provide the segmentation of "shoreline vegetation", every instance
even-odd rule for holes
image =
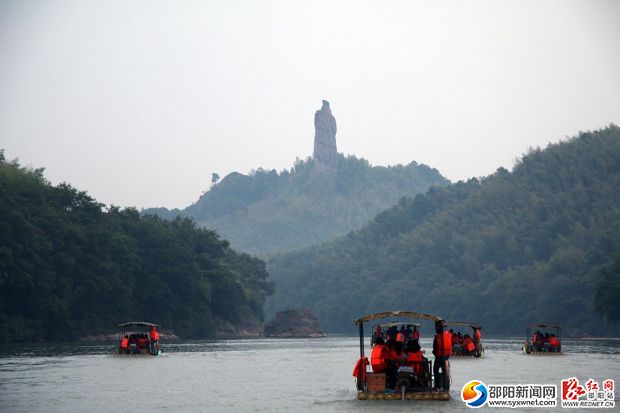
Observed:
[[[323,323],[325,331],[347,331],[356,316],[382,311],[387,306],[406,309],[412,301],[422,311],[451,319],[476,320],[485,330],[500,333],[516,332],[531,321],[552,321],[562,324],[564,335],[620,335],[620,151],[620,128],[613,124],[600,130],[584,132],[543,148],[532,148],[516,162],[511,171],[501,167],[489,176],[461,181],[445,187],[435,187],[413,198],[402,198],[398,204],[376,216],[369,224],[338,239],[316,246],[272,257],[267,268],[278,288],[266,305],[268,316],[280,308],[296,305],[310,308]]]
[[[216,232],[197,227],[191,220],[179,218],[169,221],[150,215],[143,216],[135,209],[104,205],[66,183],[53,186],[44,178],[44,170],[22,167],[17,160],[7,161],[0,149],[0,304],[0,341],[63,341],[109,333],[110,327],[124,320],[135,319],[154,322],[182,337],[212,337],[221,325],[238,329],[253,328],[262,324],[265,297],[273,292],[274,284],[268,281],[264,262],[247,254],[234,251]]]

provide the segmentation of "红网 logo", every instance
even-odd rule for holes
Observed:
[[[482,406],[486,403],[488,396],[488,391],[484,383],[478,380],[472,380],[465,384],[461,392],[461,397],[468,407],[474,408],[478,408]]]
[[[611,408],[615,407],[615,384],[613,379],[604,380],[601,385],[591,378],[582,385],[576,377],[572,377],[561,381],[561,404],[563,408]]]

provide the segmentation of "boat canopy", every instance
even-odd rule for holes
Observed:
[[[117,325],[118,328],[124,328],[133,326],[142,327],[158,327],[158,325],[154,323],[147,322],[141,321],[134,321],[130,322],[118,324]]]
[[[561,329],[561,327],[559,324],[551,323],[533,323],[529,324],[525,327],[531,328],[535,327],[542,328],[553,327],[551,328]]]
[[[413,326],[420,327],[422,326],[418,323],[397,322],[396,322],[392,322],[384,324],[379,324],[383,327],[402,326]]]
[[[384,318],[395,317],[412,318],[416,318],[433,321],[433,322],[442,321],[442,318],[435,316],[423,313],[414,312],[406,311],[387,311],[389,312],[384,312],[372,314],[362,317],[356,320],[356,325],[357,325],[373,320]]]
[[[445,323],[444,321],[444,326],[468,326],[475,329],[482,329],[482,326],[479,325],[474,323],[459,321],[446,321]]]

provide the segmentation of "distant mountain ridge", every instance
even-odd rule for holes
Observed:
[[[178,215],[191,218],[199,225],[215,230],[231,242],[233,248],[249,253],[266,254],[297,249],[322,242],[345,234],[369,222],[374,215],[396,203],[402,196],[413,196],[433,186],[441,186],[450,183],[436,169],[414,162],[407,165],[399,165],[386,167],[372,166],[364,159],[338,154],[335,162],[337,166],[334,171],[323,172],[325,167],[321,163],[321,169],[317,169],[315,159],[297,160],[292,168],[279,173],[274,170],[267,171],[260,168],[248,175],[233,172],[214,185],[193,204],[182,210],[177,209],[153,208],[142,210],[143,214],[154,214],[171,220]]]
[[[285,170],[280,173],[259,169],[247,175],[233,172],[202,195],[197,202],[182,210],[159,208],[146,209],[142,212],[172,219],[178,215],[191,218],[204,227],[216,230],[231,242],[232,247],[245,252],[264,255],[301,248],[331,239],[358,228],[370,221],[377,213],[395,204],[399,198],[426,191],[429,187],[445,185],[450,183],[435,169],[412,162],[405,166],[399,165],[388,167],[371,166],[367,160],[338,154],[336,140],[337,126],[328,101],[323,100],[321,108],[315,112],[314,119],[315,132],[313,157],[302,161],[298,160],[290,171]]]
[[[339,239],[293,253],[276,255],[268,263],[268,271],[276,286],[276,293],[267,303],[267,316],[283,308],[294,306],[307,307],[316,314],[325,330],[335,332],[352,332],[353,320],[363,314],[394,309],[412,309],[440,315],[449,319],[464,319],[480,323],[489,331],[512,334],[521,332],[526,322],[553,321],[564,324],[566,334],[619,334],[620,328],[607,325],[595,309],[595,292],[605,270],[620,251],[620,128],[612,125],[600,131],[588,132],[546,148],[532,150],[517,163],[511,172],[503,168],[483,179],[471,179],[402,200],[395,206],[377,215],[370,224]],[[615,291],[599,289],[597,308],[604,310],[620,298],[620,284],[607,274],[604,285],[616,285]]]

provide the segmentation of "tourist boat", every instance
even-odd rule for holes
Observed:
[[[440,317],[427,314],[407,311],[391,311],[367,315],[356,320],[359,331],[360,357],[354,371],[356,378],[357,397],[361,400],[450,400],[449,391],[433,391],[433,385],[434,381],[432,364],[432,360],[424,358],[421,363],[421,374],[416,375],[411,367],[403,366],[398,369],[396,387],[396,391],[386,389],[386,373],[368,372],[364,354],[364,324],[374,320],[390,318],[395,319],[409,318],[431,321],[435,323],[443,321]],[[419,324],[407,323],[392,323],[387,325],[404,325],[419,326]]]
[[[562,355],[561,338],[561,327],[559,324],[549,323],[534,323],[526,325],[526,339],[522,349],[524,353],[532,355]],[[533,328],[537,330],[532,333]],[[538,336],[540,338],[534,338]]]
[[[133,321],[131,322],[117,324],[118,331],[118,353],[121,355],[151,355],[155,356],[161,354],[161,350],[159,347],[159,343],[151,343],[149,336],[150,330],[154,327],[158,329],[158,325],[153,323],[140,321]],[[121,349],[121,343],[124,337],[128,337],[128,345],[126,350]]]
[[[484,351],[481,340],[476,343],[474,339],[475,349],[471,352],[464,352],[460,345],[455,346],[453,342],[453,351],[451,356],[456,357],[470,357],[479,358],[483,355]],[[472,341],[476,331],[481,332],[482,328],[480,325],[474,323],[458,321],[449,321],[444,323],[445,328],[447,329],[450,327],[468,327],[472,328],[472,336],[471,334]]]

